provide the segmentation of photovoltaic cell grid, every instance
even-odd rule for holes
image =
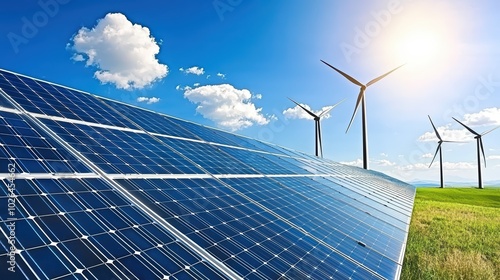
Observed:
[[[393,279],[399,277],[415,192],[413,187],[382,174],[344,165],[245,137],[206,127],[35,79],[0,70],[0,162],[6,169],[9,163],[16,163],[16,215],[10,218],[5,207],[1,209],[3,258],[9,258],[8,230],[6,226],[13,218],[16,223],[17,265],[19,278],[69,279],[219,279],[240,277],[251,279],[276,279],[283,277],[290,279]],[[8,205],[8,172],[0,171],[3,185],[0,194],[1,205]],[[13,276],[2,266],[2,278]]]
[[[17,189],[19,193],[17,205],[20,214],[15,220],[16,230],[20,235],[18,244],[19,256],[24,261],[17,261],[20,265],[18,274],[23,274],[30,279],[37,277],[52,279],[74,278],[101,279],[135,278],[148,279],[162,279],[165,275],[175,279],[195,278],[202,279],[222,279],[226,278],[197,256],[134,205],[129,203],[118,193],[100,180],[96,179],[53,179],[16,180]],[[5,205],[7,197],[4,190],[0,199]],[[4,260],[7,253],[2,252],[1,256]],[[5,270],[0,274],[8,276]],[[7,215],[2,211],[2,218]]]
[[[2,112],[0,116],[0,165],[6,167],[12,161],[16,160],[18,167],[18,172],[35,173],[81,173],[92,172],[80,161],[41,131],[35,128],[23,119],[21,115],[7,112]]]

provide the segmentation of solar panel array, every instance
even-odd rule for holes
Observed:
[[[287,279],[399,279],[415,194],[414,187],[379,173],[348,166],[256,140],[228,133],[7,71],[1,69],[0,74],[0,199],[2,279],[26,278],[32,279]]]

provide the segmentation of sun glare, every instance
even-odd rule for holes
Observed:
[[[436,60],[438,60],[443,48],[443,43],[437,34],[432,33],[432,31],[426,30],[420,30],[407,33],[402,39],[397,48],[398,54],[402,61],[412,64],[422,65],[431,63]]]

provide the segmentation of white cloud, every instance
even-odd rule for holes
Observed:
[[[256,94],[252,96],[252,98],[257,99],[262,99],[262,94]]]
[[[396,166],[396,170],[397,169],[401,171],[410,171],[425,170],[429,169],[429,165],[421,163],[417,163],[415,164],[400,166]]]
[[[200,86],[200,83],[194,83],[193,86],[196,87]]]
[[[450,162],[444,162],[443,164],[443,168],[447,170],[465,170],[476,169],[477,167],[476,165],[469,162],[458,162],[454,163]]]
[[[225,79],[226,74],[220,73],[215,74],[222,79]]]
[[[141,89],[164,77],[168,74],[168,68],[166,65],[159,63],[155,56],[159,53],[159,45],[155,42],[155,38],[151,36],[149,29],[138,24],[133,24],[122,13],[108,13],[105,17],[99,20],[96,26],[90,29],[82,27],[72,39],[72,48],[76,53],[72,59],[78,61],[86,61],[86,66],[94,66],[98,69],[93,75],[103,83],[112,83],[118,88],[131,90],[132,89]]]
[[[492,155],[490,156],[489,157],[488,155],[487,160],[500,160],[500,155]]]
[[[262,108],[256,108],[254,103],[250,102],[252,95],[248,89],[237,89],[229,84],[221,84],[219,85],[207,85],[191,89],[185,90],[184,97],[198,105],[196,111],[201,114],[206,118],[215,122],[220,126],[229,129],[233,131],[254,125],[254,124],[263,125],[269,123],[270,119],[265,116],[261,113]]]
[[[384,153],[381,153],[380,156],[384,157],[388,157],[388,154]]]
[[[423,154],[422,157],[423,158],[433,158],[433,154],[429,153],[425,153],[427,154]]]
[[[349,165],[353,166],[362,167],[363,164],[363,160],[361,159],[355,159],[357,160],[346,162],[339,162],[342,164]]]
[[[75,61],[80,62],[85,61],[85,59],[83,55],[79,54],[77,54],[75,53],[72,57],[71,59]]]
[[[469,162],[444,162],[443,165],[443,169],[451,171],[472,170],[477,168],[477,166],[476,165]],[[420,163],[416,163],[416,164],[407,165],[403,166],[398,166],[395,168],[401,171],[416,171],[429,170],[429,164]],[[432,165],[432,169],[438,169],[439,167],[439,160]]]
[[[386,159],[381,159],[383,160],[377,160],[376,163],[377,164],[380,166],[386,167],[389,166],[393,166],[397,164]]]
[[[473,136],[468,130],[464,129],[450,129],[450,124],[436,128],[440,135],[443,140],[452,141],[470,141],[474,140]],[[418,141],[425,142],[431,141],[435,142],[439,141],[434,131],[429,131],[431,132],[426,132],[418,138]]]
[[[281,113],[288,119],[308,119],[312,120],[314,118],[310,115],[303,109],[297,105],[294,107],[288,108]],[[322,112],[329,109],[334,106],[326,106],[321,109],[322,110],[315,111],[311,109],[309,105],[300,103],[303,107],[312,112],[316,115],[318,115]],[[324,119],[330,118],[330,114],[328,113],[321,117]]]
[[[160,98],[154,97],[149,98],[147,97],[138,97],[137,100],[137,102],[146,102],[147,104],[151,104],[156,103],[160,101]]]
[[[180,69],[179,67],[179,71],[184,72],[186,74],[203,75],[205,73],[204,68],[201,68],[197,66],[195,66],[185,69],[181,67]]]
[[[175,89],[179,91],[185,91],[193,88],[189,86],[185,86],[177,85]]]
[[[484,109],[477,113],[467,114],[464,115],[464,122],[466,125],[475,126],[477,126],[500,125],[500,108],[492,107],[494,108],[488,108]]]

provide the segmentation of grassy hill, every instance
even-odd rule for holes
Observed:
[[[500,188],[481,189],[469,188],[418,188],[414,208],[401,278],[403,279],[500,279]]]

